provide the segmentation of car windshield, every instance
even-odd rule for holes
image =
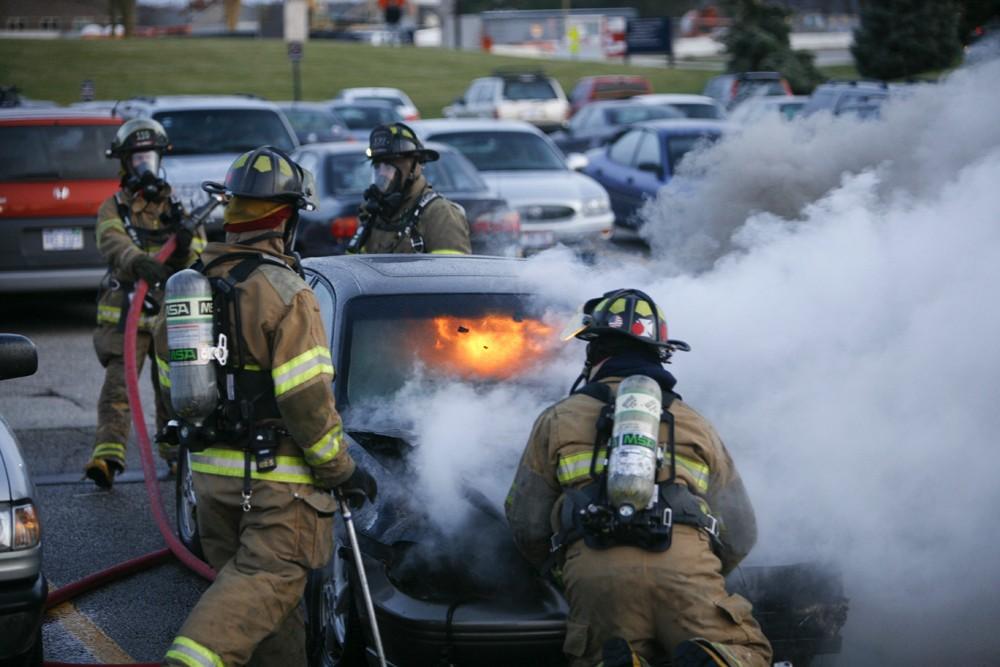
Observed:
[[[626,125],[649,120],[669,118],[682,118],[683,114],[679,111],[670,107],[664,106],[635,105],[623,107],[614,107],[606,109],[605,117],[609,125]]]
[[[595,98],[599,99],[615,97],[626,97],[646,93],[650,90],[649,86],[645,82],[637,81],[635,82],[612,82],[604,83],[598,82],[595,86]]]
[[[503,97],[508,100],[548,100],[557,99],[557,95],[551,84],[545,80],[537,79],[539,80],[505,80]]]
[[[527,132],[479,131],[434,134],[431,138],[435,141],[448,144],[457,149],[480,171],[562,170],[567,169],[561,157],[542,137]]]
[[[667,150],[672,173],[676,173],[679,165],[684,156],[694,149],[711,144],[720,138],[720,134],[702,134],[700,135],[677,135],[668,137],[667,142]]]
[[[388,124],[401,121],[401,117],[391,105],[383,105],[347,106],[337,106],[333,110],[351,130],[364,130],[371,129],[380,124]]]
[[[408,380],[421,373],[426,377],[490,383],[516,381],[532,372],[560,349],[558,330],[543,322],[530,297],[514,294],[459,294],[455,293],[356,297],[346,305],[346,346],[338,368],[340,382],[346,382],[346,400],[354,406],[383,400],[401,389]]]
[[[722,119],[722,114],[719,108],[713,105],[696,103],[690,104],[675,104],[670,105],[682,113],[685,117],[697,119]]]
[[[355,101],[362,102],[387,103],[397,106],[405,106],[406,102],[398,96],[388,95],[380,95],[378,96],[366,96],[354,97]]]
[[[754,96],[785,95],[787,92],[781,81],[773,79],[750,79],[739,82],[738,90],[738,95],[745,96]]]
[[[264,109],[200,109],[193,110],[162,112],[153,115],[154,119],[161,123],[169,136],[172,146],[171,155],[190,155],[246,152],[263,145],[270,145],[289,152],[295,149],[295,144],[279,114],[273,111]]]
[[[425,176],[436,190],[444,192],[469,192],[486,190],[487,186],[472,166],[455,151],[442,151],[439,161],[425,163],[423,167]],[[363,152],[329,155],[326,164],[326,174],[327,194],[338,196],[360,195],[371,183],[371,164]]]
[[[119,161],[105,158],[105,151],[115,136],[118,127],[114,125],[33,125],[0,127],[0,181],[39,181],[65,179],[109,179],[114,180],[118,179]]]
[[[293,128],[297,133],[307,133],[311,132],[329,134],[333,126],[343,126],[336,115],[329,111],[321,109],[310,109],[289,107],[282,109]]]

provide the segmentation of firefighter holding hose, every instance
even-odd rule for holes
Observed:
[[[668,338],[663,312],[644,292],[624,288],[588,301],[565,335],[588,341],[585,367],[570,396],[545,410],[537,419],[508,496],[506,510],[515,541],[526,558],[544,570],[559,568],[570,610],[563,650],[573,667],[630,667],[671,654],[673,667],[729,666],[762,667],[771,665],[771,647],[751,613],[751,604],[741,596],[726,593],[723,577],[747,555],[757,538],[753,509],[731,457],[713,427],[674,393],[675,379],[663,366],[675,350],[690,350],[688,344]]]
[[[202,549],[218,575],[186,620],[166,654],[165,664],[197,667],[255,664],[306,666],[304,623],[299,607],[309,571],[324,565],[332,553],[333,514],[338,504],[328,491],[334,488],[356,503],[376,499],[376,481],[350,458],[332,392],[333,366],[317,299],[302,278],[293,247],[300,209],[313,207],[313,176],[280,150],[265,146],[241,155],[231,166],[223,184],[205,182],[204,189],[227,200],[224,217],[225,243],[209,243],[198,265],[171,278],[167,285],[166,348],[171,380],[170,400],[182,446],[189,451]]]
[[[157,121],[149,119],[133,119],[120,126],[106,156],[120,161],[121,188],[99,208],[96,230],[97,246],[108,264],[108,271],[101,285],[98,298],[97,328],[93,337],[94,347],[105,374],[98,402],[98,419],[94,449],[83,473],[101,488],[110,489],[116,475],[124,471],[126,446],[131,425],[123,359],[125,319],[135,284],[141,278],[152,288],[144,303],[136,343],[137,365],[140,370],[146,357],[154,359],[153,333],[160,319],[163,291],[156,287],[177,270],[185,268],[195,261],[205,245],[204,229],[199,226],[192,232],[181,224],[184,213],[179,203],[171,199],[171,189],[160,168],[162,153],[170,147],[167,133]],[[161,379],[165,378],[166,366],[161,364],[151,376],[156,399],[157,429],[165,426],[166,408],[161,393]],[[163,265],[153,258],[170,236],[177,233],[177,248]],[[161,449],[161,456],[170,460],[173,450]]]

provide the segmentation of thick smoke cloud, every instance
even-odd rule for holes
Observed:
[[[694,351],[674,357],[679,392],[718,426],[754,498],[761,533],[753,564],[824,560],[840,567],[851,603],[843,653],[825,665],[992,664],[1000,651],[997,553],[1000,547],[994,508],[1000,505],[1000,411],[996,407],[1000,369],[1000,311],[995,306],[1000,278],[1000,122],[1000,63],[994,62],[917,89],[889,106],[878,123],[818,117],[799,124],[769,123],[729,137],[690,162],[698,184],[668,188],[644,210],[653,251],[650,261],[610,260],[588,267],[558,249],[526,263],[525,280],[557,309],[569,310],[606,289],[627,286],[645,288],[666,310],[672,336],[691,342]],[[413,381],[394,402],[416,426],[419,493],[440,504],[442,521],[455,521],[459,480],[471,481],[499,506],[536,414],[555,397],[564,395],[582,360],[582,344],[571,343],[557,360],[539,370],[532,390]]]

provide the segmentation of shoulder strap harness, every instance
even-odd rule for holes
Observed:
[[[442,196],[433,190],[427,190],[422,196],[416,205],[408,215],[406,222],[402,228],[397,232],[394,247],[404,238],[408,238],[415,253],[423,253],[425,245],[423,237],[417,229],[418,224],[423,212],[431,202]]]

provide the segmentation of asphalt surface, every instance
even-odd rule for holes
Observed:
[[[43,529],[44,571],[53,590],[109,566],[164,548],[165,544],[154,524],[141,473],[137,441],[128,443],[126,478],[110,492],[100,491],[88,480],[81,481],[82,469],[93,447],[97,400],[104,374],[94,355],[91,339],[95,309],[92,293],[85,294],[3,295],[0,331],[28,335],[38,348],[39,369],[35,376],[0,382],[0,413],[10,422],[20,442],[36,485]],[[84,663],[158,662],[206,584],[174,560],[82,596],[51,611],[44,624],[45,660]],[[153,424],[152,393],[145,369],[141,382],[146,423]],[[173,520],[174,482],[170,480],[158,483],[168,516]]]

